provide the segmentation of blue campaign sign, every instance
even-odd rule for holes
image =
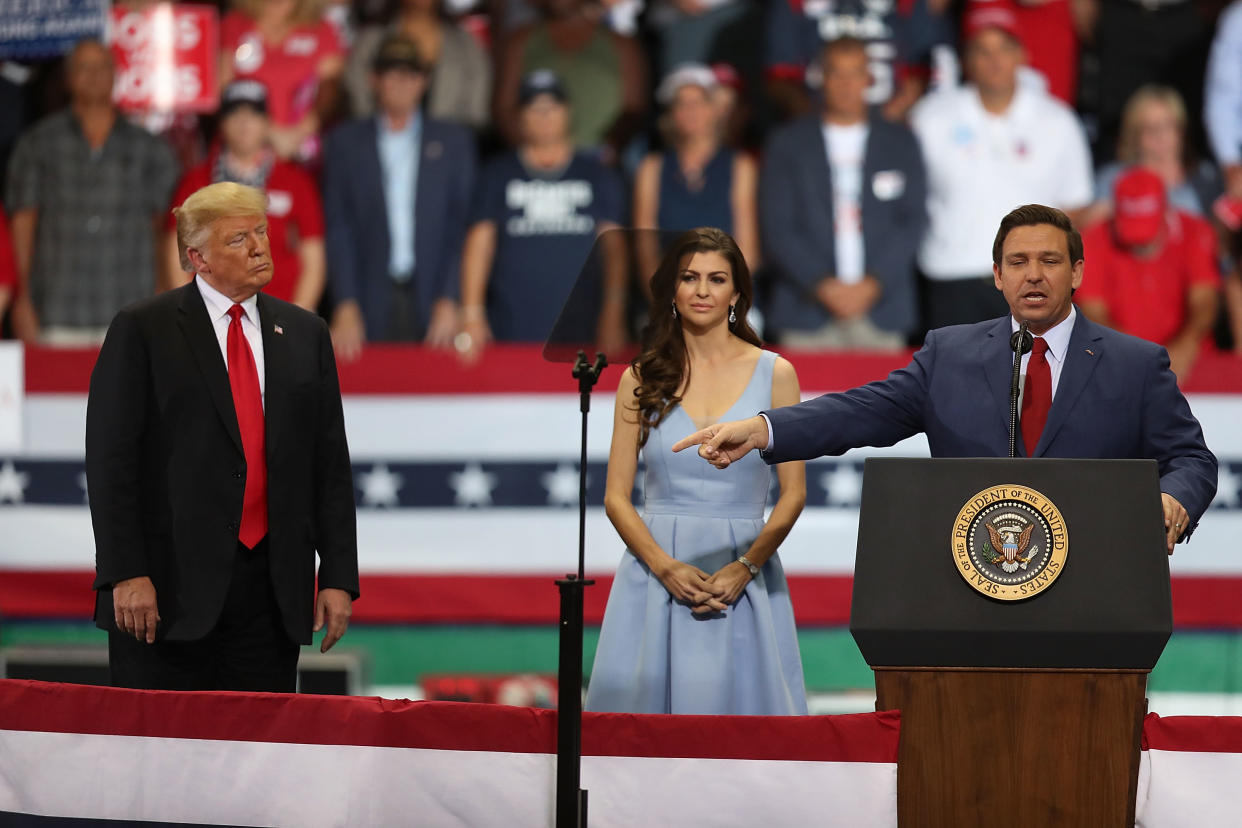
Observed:
[[[30,59],[54,57],[67,53],[76,42],[84,38],[103,38],[107,16],[108,0],[0,0],[0,59]]]

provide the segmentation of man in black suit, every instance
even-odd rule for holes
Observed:
[[[215,183],[196,192],[176,211],[182,267],[196,275],[192,283],[125,308],[113,319],[91,378],[87,418],[86,453],[88,488],[96,545],[96,624],[107,631],[113,685],[155,689],[218,689],[294,692],[299,646],[326,625],[321,651],[329,648],[344,634],[358,586],[354,493],[336,367],[327,326],[314,314],[259,293],[273,275],[262,192],[234,183]],[[315,552],[320,560],[316,594]]]
[[[475,173],[475,140],[466,128],[426,117],[421,109],[429,71],[415,44],[402,36],[391,36],[380,47],[372,66],[377,109],[376,116],[348,121],[325,138],[323,182],[326,252],[333,309],[331,331],[341,359],[354,360],[366,341],[422,341],[431,346],[448,347],[457,332],[461,258]]]

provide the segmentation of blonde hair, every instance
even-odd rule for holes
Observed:
[[[219,182],[204,187],[191,194],[180,206],[171,210],[176,218],[176,231],[179,257],[182,270],[193,273],[194,268],[187,255],[187,248],[202,248],[209,239],[211,225],[219,219],[240,216],[266,217],[266,197],[263,192],[255,188],[231,182]]]
[[[1184,102],[1180,94],[1173,87],[1157,84],[1147,84],[1136,90],[1127,101],[1123,111],[1117,150],[1117,159],[1124,163],[1136,163],[1138,159],[1138,148],[1140,127],[1138,122],[1140,111],[1144,106],[1154,103],[1167,106],[1172,113],[1180,131],[1184,135],[1187,123],[1187,114]]]
[[[296,25],[314,25],[323,19],[325,0],[297,0],[289,20]],[[232,6],[253,20],[257,20],[266,4],[266,0],[232,0]]]

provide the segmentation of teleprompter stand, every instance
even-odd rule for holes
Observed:
[[[607,362],[603,354],[597,352],[594,364],[588,363],[584,352],[579,350],[572,374],[578,381],[581,418],[578,571],[556,581],[560,594],[558,690],[558,727],[556,821],[557,828],[584,828],[587,824],[587,791],[580,788],[582,687],[583,679],[584,589],[595,582],[584,578],[587,486],[587,434],[591,392]]]

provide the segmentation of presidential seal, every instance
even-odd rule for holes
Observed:
[[[951,542],[952,551],[958,571],[970,586],[984,595],[1006,601],[1024,600],[1038,594],[1052,584],[1064,569],[1067,551],[1067,531],[1062,515],[1052,502],[1039,492],[1026,486],[1006,484],[988,488],[971,497],[954,520]]]

